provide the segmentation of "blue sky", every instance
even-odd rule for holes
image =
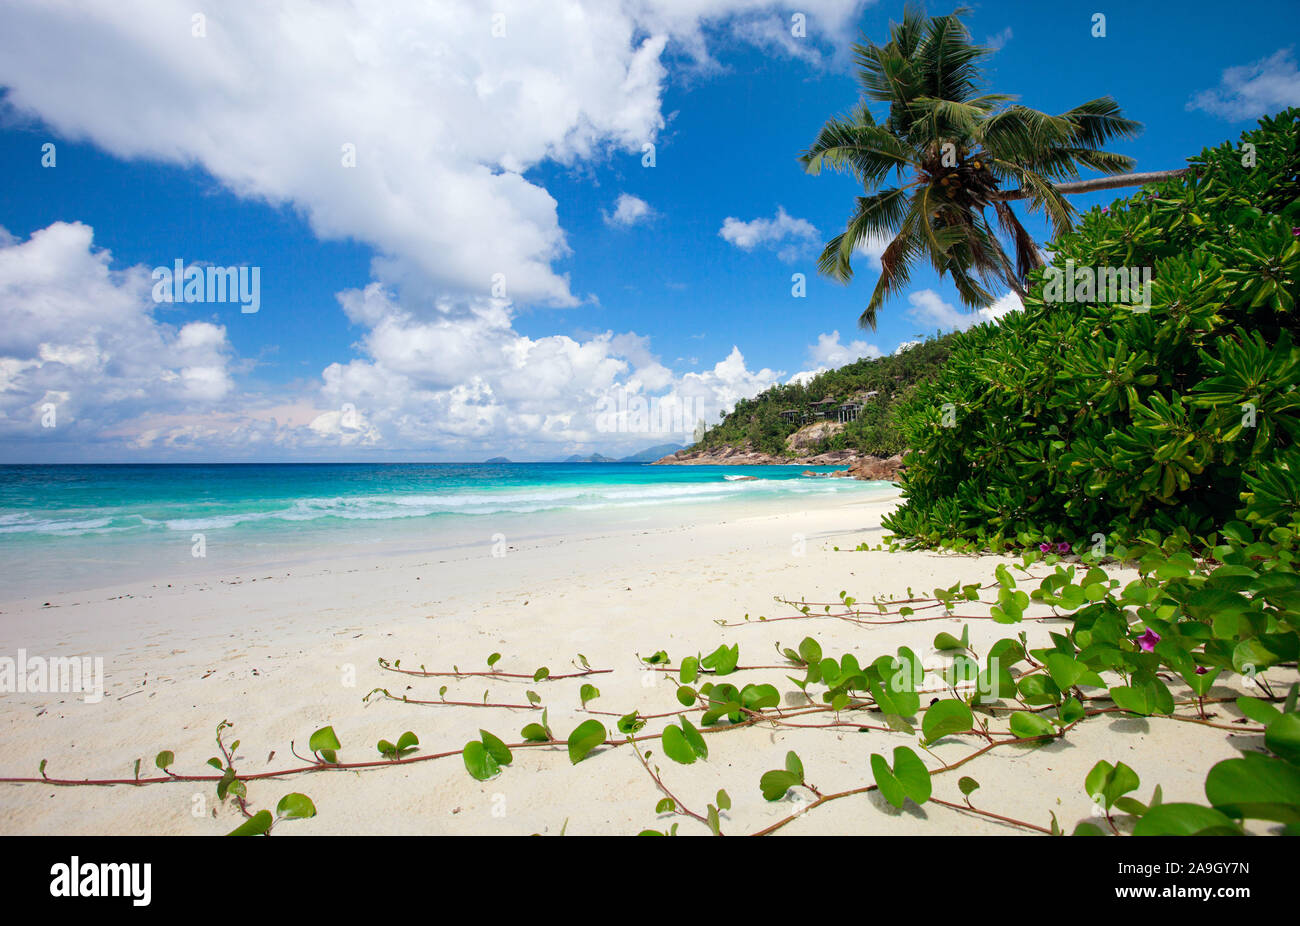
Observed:
[[[235,3],[197,23],[189,5],[161,1],[106,5],[85,16],[33,1],[0,8],[0,228],[0,462],[333,459],[552,459],[576,452],[627,452],[684,435],[600,421],[599,408],[614,395],[653,399],[687,426],[772,383],[972,321],[948,283],[922,267],[907,293],[884,307],[875,332],[855,327],[876,277],[865,254],[849,287],[818,277],[814,261],[823,241],[841,229],[858,189],[849,177],[804,175],[796,160],[827,117],[847,111],[858,95],[846,48],[861,32],[881,42],[902,4],[823,0],[806,4],[807,36],[790,35],[792,8],[750,0],[529,3],[386,4],[383,16],[325,3],[310,17],[298,5]],[[1218,4],[1145,3],[1106,10],[1105,37],[1093,36],[1095,4],[978,3],[965,19],[975,39],[999,47],[985,67],[986,86],[1052,112],[1107,94],[1146,127],[1142,137],[1113,145],[1145,171],[1180,167],[1188,155],[1237,135],[1262,114],[1300,103],[1291,3],[1253,3],[1227,16]],[[252,315],[229,303],[157,304],[149,272],[178,260],[222,267],[258,266],[262,308]],[[791,297],[793,273],[807,275],[807,297]],[[343,167],[342,144],[356,144],[357,167]],[[1080,211],[1115,196],[1074,197]],[[1032,215],[1025,223],[1041,243],[1048,234]],[[54,144],[55,166],[42,166],[44,144]],[[644,143],[654,144],[654,166],[643,166]]]

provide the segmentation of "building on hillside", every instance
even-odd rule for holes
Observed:
[[[868,402],[874,399],[879,395],[878,391],[868,391],[856,394],[848,401],[838,406],[836,410],[837,420],[841,423],[847,423],[857,420],[863,407]]]
[[[837,404],[837,399],[828,397],[821,400],[810,403],[810,409],[815,419],[826,419],[830,417]]]

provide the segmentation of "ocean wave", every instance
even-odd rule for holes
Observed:
[[[565,509],[583,511],[675,503],[723,502],[731,499],[831,493],[850,488],[846,479],[813,483],[807,480],[777,479],[727,480],[723,477],[702,481],[658,483],[587,483],[563,486],[513,487],[496,491],[477,490],[303,497],[221,502],[205,498],[191,505],[169,501],[136,505],[137,512],[121,506],[63,512],[0,512],[0,535],[82,536],[102,533],[197,532],[333,519],[341,521],[377,521],[433,517],[528,514]]]
[[[38,518],[21,515],[6,515],[0,519],[0,534],[32,533],[71,534],[93,532],[105,532],[118,529],[125,530],[130,528],[113,528],[111,516],[87,519],[51,518]]]

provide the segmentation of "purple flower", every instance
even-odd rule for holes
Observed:
[[[1207,674],[1208,670],[1205,666],[1197,666],[1195,670],[1195,675],[1202,675]]]
[[[1109,207],[1101,207],[1101,212],[1103,215],[1108,214],[1109,209],[1107,208]]]
[[[1300,237],[1300,227],[1293,227],[1292,230],[1293,237]]]
[[[1052,545],[1049,543],[1040,543],[1039,548],[1041,553],[1050,553],[1052,549]]]
[[[1070,544],[1067,542],[1059,542],[1057,545],[1057,549],[1058,553],[1066,554],[1070,552]]]
[[[1153,652],[1155,646],[1161,639],[1159,635],[1149,628],[1138,639],[1139,647],[1146,652]]]

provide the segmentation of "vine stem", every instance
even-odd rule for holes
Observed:
[[[882,620],[851,616],[847,614],[817,614],[781,616],[762,620],[719,622],[719,626],[727,627],[754,626],[788,620],[841,620],[864,626],[884,626],[942,620],[995,620],[989,615],[946,613],[941,615],[933,615],[914,618],[909,617],[896,620]],[[1025,616],[1020,619],[1021,623],[1053,620],[1069,620],[1066,616],[1052,614],[1037,616]],[[853,612],[860,614],[864,612]]]
[[[689,809],[666,785],[658,774],[652,769],[638,748],[634,748],[633,753],[655,783],[659,790],[674,803],[674,812],[686,815],[708,826],[707,818]]]
[[[756,836],[769,835],[784,827],[806,813],[823,804],[846,797],[878,790],[877,785],[872,784],[835,793],[824,795],[799,812],[786,817],[752,834]],[[942,768],[929,772],[931,776],[954,771],[999,746],[1011,743],[1026,743],[1056,739],[1076,724],[1071,724],[1058,733],[1046,734],[1027,738],[1006,740],[990,743],[961,759]]]
[[[535,673],[512,673],[492,671],[463,672],[457,671],[435,671],[404,669],[380,661],[379,666],[386,671],[420,677],[449,677],[462,678],[477,677],[507,679],[524,679],[540,683],[548,681],[584,677],[592,675],[613,673],[614,669],[587,669],[577,672],[553,675],[549,674],[541,680],[535,679]]]
[[[1029,822],[1005,816],[977,808],[968,804],[959,804],[932,797],[928,801],[960,812],[973,813],[1013,825],[1036,831],[1048,835],[1052,835],[1052,830]]]
[[[386,699],[402,703],[426,705],[440,705],[485,708],[497,708],[523,710],[540,710],[544,708],[541,704],[527,704],[453,701],[444,699],[434,700],[425,700],[406,697],[398,697],[385,693]]]

